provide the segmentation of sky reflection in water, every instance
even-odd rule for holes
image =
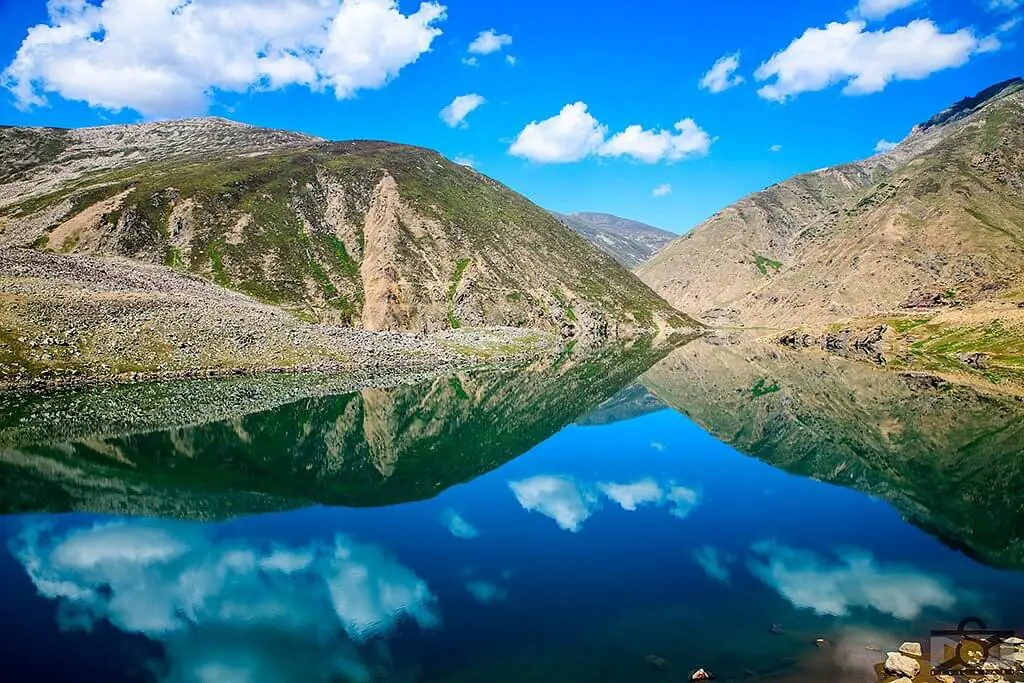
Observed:
[[[591,680],[597,671],[613,680],[657,680],[645,657],[655,653],[680,672],[705,665],[725,677],[770,671],[814,653],[813,638],[863,628],[882,649],[973,613],[1011,628],[1024,602],[1024,575],[983,567],[907,523],[887,504],[854,491],[785,473],[734,451],[673,410],[662,411],[603,426],[570,426],[506,465],[427,501],[377,508],[312,508],[211,524],[76,515],[0,517],[9,552],[0,563],[0,579],[19,595],[4,603],[3,636],[8,662],[33,666],[40,677],[74,675],[77,680],[252,681],[301,680]],[[100,653],[114,662],[94,667]]]

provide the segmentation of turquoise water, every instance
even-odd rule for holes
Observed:
[[[130,681],[683,681],[700,666],[724,680],[876,680],[871,666],[902,640],[926,641],[930,629],[954,624],[969,614],[1006,628],[1024,628],[1024,575],[1015,566],[996,567],[907,521],[894,504],[851,488],[792,474],[735,449],[676,409],[661,405],[636,384],[621,395],[638,398],[636,410],[587,411],[551,428],[537,415],[518,417],[536,443],[506,458],[503,447],[529,439],[508,424],[488,422],[508,399],[494,388],[519,385],[510,379],[468,377],[403,389],[292,404],[219,423],[142,434],[11,448],[3,469],[10,488],[17,473],[50,494],[20,497],[21,506],[76,510],[0,516],[1,668],[23,680]],[[221,504],[193,504],[178,518],[109,513],[119,505],[136,510],[132,477],[145,469],[150,490],[183,490],[190,501],[240,493],[246,480],[268,496],[248,505],[264,509],[221,515]],[[316,471],[325,495],[351,497],[351,505],[292,505],[268,478],[279,477],[281,456],[299,473]],[[248,452],[253,461],[240,476],[207,488],[174,474],[225,452],[238,469]],[[74,493],[56,470],[79,458],[98,462],[106,455],[91,494]],[[472,457],[458,430],[480,424],[492,438],[471,440],[485,466],[452,470],[446,459]],[[383,430],[381,416],[405,404],[424,419]],[[360,429],[335,429],[349,440],[328,447],[322,425],[338,426],[355,411]],[[614,390],[589,383],[573,393],[600,404]],[[533,394],[530,405],[562,405],[557,381],[553,396]],[[357,477],[358,491],[325,486],[332,477]],[[309,456],[318,449],[334,453],[335,471]],[[373,472],[380,481],[402,480],[398,489],[375,486]],[[119,467],[125,470],[123,489],[111,484]],[[655,371],[649,384],[664,387],[666,376]],[[794,401],[784,390],[766,401]],[[454,395],[462,408],[438,407]],[[425,425],[457,425],[432,433]],[[376,505],[366,490],[389,500]],[[389,398],[382,414],[369,410]],[[160,444],[178,443],[174,455]]]

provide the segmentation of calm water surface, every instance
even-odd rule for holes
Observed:
[[[133,430],[52,423],[55,436],[44,439],[21,418],[45,413],[62,421],[60,406],[41,399],[11,407],[1,460],[6,516],[0,517],[0,680],[152,681],[679,681],[701,666],[725,680],[872,680],[877,652],[973,615],[1007,628],[1024,628],[1024,576],[1021,559],[1020,404],[900,377],[861,365],[695,342],[665,358],[647,352],[541,364],[517,373],[474,373],[405,387],[294,401],[259,412],[188,426]]]

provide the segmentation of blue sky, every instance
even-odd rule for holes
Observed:
[[[345,0],[0,0],[0,63],[6,88],[0,91],[0,124],[74,127],[209,113],[258,125],[302,131],[332,139],[377,138],[425,146],[466,161],[550,209],[608,211],[682,232],[745,194],[797,173],[871,155],[880,140],[901,140],[915,123],[992,83],[1024,73],[1020,47],[1022,0],[821,0],[783,3],[677,0],[648,0],[642,3],[448,0],[441,3]]]

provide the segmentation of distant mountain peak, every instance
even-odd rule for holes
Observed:
[[[570,214],[552,213],[560,222],[579,233],[592,244],[629,268],[638,267],[679,236],[677,234],[637,221],[601,212],[577,212]]]

